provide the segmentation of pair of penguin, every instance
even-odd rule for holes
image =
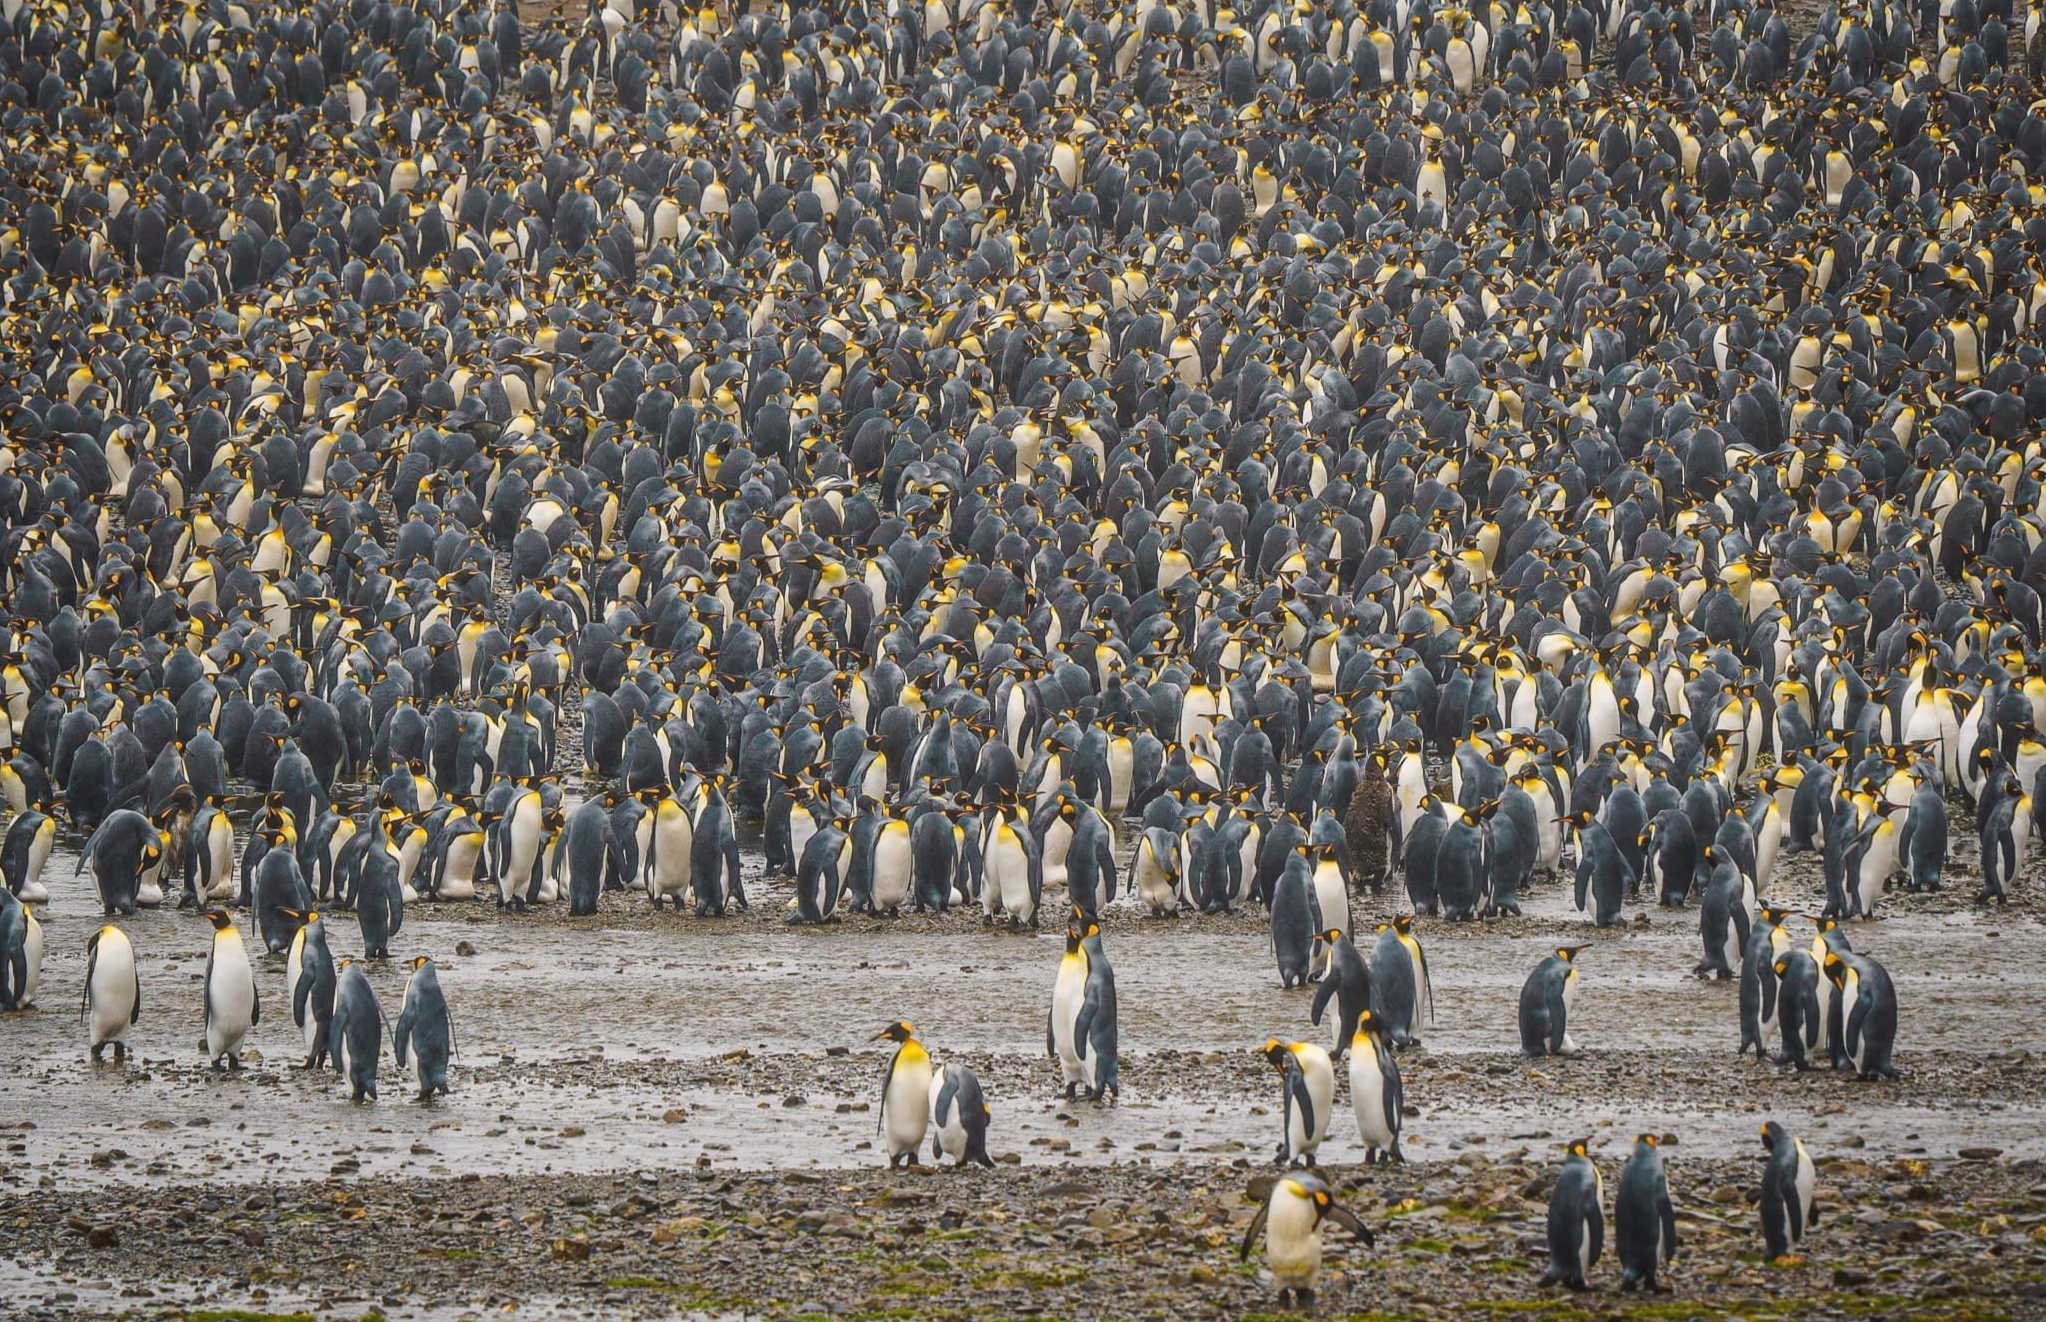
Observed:
[[[897,1043],[883,1076],[880,1110],[877,1125],[890,1166],[917,1165],[926,1132],[932,1134],[931,1153],[934,1163],[950,1157],[956,1165],[993,1166],[986,1144],[991,1114],[977,1076],[964,1062],[951,1061],[938,1070],[908,1021],[899,1021],[881,1030],[874,1039]]]
[[[1641,1134],[1622,1172],[1614,1206],[1615,1242],[1622,1270],[1621,1291],[1641,1289],[1666,1292],[1670,1287],[1660,1272],[1675,1258],[1679,1244],[1667,1178],[1655,1135]],[[1546,1228],[1549,1262],[1541,1279],[1544,1285],[1561,1284],[1578,1292],[1589,1288],[1590,1273],[1605,1245],[1604,1181],[1590,1155],[1588,1140],[1571,1141],[1548,1206]]]
[[[1403,1118],[1404,1092],[1398,1063],[1383,1028],[1369,1008],[1359,1010],[1347,1054],[1352,1105],[1366,1163],[1405,1161],[1399,1145]],[[1276,1158],[1283,1167],[1301,1163],[1312,1167],[1331,1121],[1337,1080],[1329,1053],[1317,1044],[1271,1039],[1258,1052],[1280,1074],[1282,1082],[1282,1134]]]

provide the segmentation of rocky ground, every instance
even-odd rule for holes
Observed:
[[[1242,1158],[1165,1167],[749,1173],[650,1171],[635,1175],[314,1182],[272,1189],[163,1188],[90,1194],[47,1191],[7,1199],[0,1213],[18,1264],[10,1292],[45,1290],[25,1316],[163,1315],[228,1322],[263,1318],[475,1316],[969,1318],[993,1317],[1246,1317],[1270,1309],[1271,1288],[1236,1252],[1263,1176]],[[1822,1160],[1821,1219],[1803,1259],[1765,1266],[1754,1238],[1755,1161],[1670,1155],[1681,1247],[1667,1296],[1575,1295],[1537,1288],[1551,1145],[1379,1171],[1335,1170],[1342,1197],[1377,1232],[1376,1248],[1346,1242],[1333,1250],[1319,1311],[1366,1318],[1917,1318],[1968,1321],[2039,1316],[2046,1303],[2046,1189],[2036,1163],[1875,1160],[1849,1154]],[[235,1311],[205,1302],[231,1295]]]
[[[394,1012],[411,953],[440,960],[460,1043],[452,1097],[420,1106],[386,1056],[382,1102],[354,1107],[334,1077],[298,1072],[278,960],[258,962],[266,1011],[251,1070],[223,1079],[197,1065],[204,920],[165,909],[129,922],[142,959],[144,1010],[129,1065],[92,1068],[74,1015],[92,896],[58,858],[40,1009],[0,1020],[0,1283],[11,1317],[421,1317],[599,1315],[1230,1316],[1269,1306],[1270,1287],[1233,1256],[1280,1126],[1276,1080],[1251,1050],[1270,1036],[1317,1038],[1305,994],[1280,992],[1261,913],[1157,921],[1118,907],[1105,926],[1121,992],[1124,1096],[1115,1108],[1061,1103],[1043,1049],[1044,1012],[1060,946],[1056,934],[986,930],[973,912],[789,930],[780,909],[790,892],[748,857],[752,912],[720,923],[649,910],[641,897],[611,895],[596,919],[501,915],[487,905],[415,905],[375,986]],[[2046,980],[2038,884],[1996,912],[1972,906],[1972,840],[1958,819],[1952,890],[1896,898],[1852,937],[1891,969],[1901,991],[1900,1082],[1871,1084],[1738,1060],[1734,987],[1695,980],[1696,912],[1630,907],[1625,926],[1593,933],[1555,881],[1540,886],[1520,920],[1420,927],[1437,984],[1437,1022],[1422,1048],[1404,1055],[1406,1169],[1364,1171],[1343,1087],[1324,1160],[1383,1238],[1376,1252],[1347,1247],[1323,1311],[1366,1315],[2031,1317],[2046,1311],[2046,1105],[2031,1024]],[[1538,1290],[1542,1201],[1563,1141],[1588,1136],[1612,1180],[1634,1133],[1665,1135],[1687,1243],[1671,1297],[1559,1296]],[[894,1018],[912,1019],[936,1055],[973,1064],[993,1106],[993,1172],[885,1173],[873,1141],[883,1049],[871,1036]],[[1752,1208],[1763,1119],[1787,1123],[1819,1156],[1828,1215],[1800,1266],[1764,1267]],[[1561,940],[1586,940],[1572,1060],[1527,1062],[1516,1051],[1514,999],[1528,968]],[[1786,866],[1777,895],[1815,909],[1811,859]],[[346,915],[331,925],[337,955],[359,948]],[[1363,897],[1359,920],[1389,915],[1393,897]]]

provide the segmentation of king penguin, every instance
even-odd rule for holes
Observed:
[[[204,1013],[204,1034],[202,1046],[209,1064],[239,1071],[241,1046],[249,1031],[260,1022],[260,1002],[254,976],[242,937],[227,911],[215,909],[206,914],[215,932],[203,980]]]
[[[116,1061],[126,1060],[129,1050],[125,1037],[130,1027],[139,1021],[140,1000],[138,967],[131,941],[119,926],[107,925],[100,928],[87,943],[87,959],[82,1014],[88,1025],[91,1059],[100,1063],[106,1046],[113,1045]]]
[[[877,1131],[881,1134],[890,1166],[916,1165],[931,1113],[932,1062],[924,1047],[916,1040],[913,1027],[907,1022],[897,1022],[881,1030],[874,1039],[898,1043],[884,1074]]]
[[[1332,1221],[1345,1228],[1368,1247],[1375,1245],[1375,1236],[1361,1221],[1334,1201],[1333,1194],[1322,1181],[1308,1174],[1287,1174],[1276,1180],[1247,1228],[1238,1256],[1246,1262],[1262,1235],[1266,1264],[1278,1289],[1281,1308],[1292,1303],[1304,1309],[1311,1307],[1322,1269],[1324,1221]]]

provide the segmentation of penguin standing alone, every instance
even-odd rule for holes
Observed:
[[[139,1020],[139,972],[132,944],[120,927],[109,925],[101,927],[88,942],[82,1016],[88,1023],[91,1059],[99,1063],[106,1046],[112,1044],[117,1062],[126,1059],[129,1049],[125,1040],[128,1029]]]
[[[1530,1057],[1573,1054],[1578,1048],[1568,1031],[1568,1017],[1574,1001],[1577,979],[1574,957],[1585,945],[1579,944],[1557,948],[1540,962],[1524,983],[1520,998],[1519,1023],[1523,1052]]]
[[[202,1045],[209,1065],[239,1071],[241,1046],[249,1031],[260,1023],[260,1000],[244,941],[226,910],[209,910],[207,917],[215,931],[203,982],[204,1010],[204,1034]]]

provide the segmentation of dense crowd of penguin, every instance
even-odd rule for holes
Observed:
[[[1112,905],[1165,916],[1264,908],[1281,986],[1308,986],[1333,1042],[1265,1045],[1284,1088],[1283,1162],[1313,1162],[1345,1058],[1366,1159],[1400,1160],[1401,1052],[1433,1022],[1415,914],[1452,924],[1504,914],[1563,871],[1600,929],[1638,895],[1698,909],[1701,977],[1739,978],[1739,1051],[1891,1076],[1897,990],[1846,931],[1897,887],[2009,896],[2046,809],[2046,464],[2040,15],[1999,0],[1831,3],[1796,37],[1767,2],[1282,0],[900,0],[820,6],[578,0],[539,20],[501,1],[0,0],[1,795],[0,1008],[37,999],[52,846],[73,831],[110,919],[174,901],[211,919],[203,1053],[232,1068],[262,1006],[235,907],[273,958],[307,1057],[373,1098],[385,1020],[360,962],[331,952],[329,921],[351,915],[368,962],[392,957],[410,904],[477,899],[588,914],[621,888],[713,921],[748,907],[738,836],[758,824],[793,923],[968,907],[1014,927],[1068,921],[1045,1033],[1065,1095],[1117,1096],[1116,987],[1100,924]],[[880,1122],[890,1160],[988,1160],[981,1085],[896,1024]],[[1311,1173],[1289,1170],[1252,1226],[1286,1295],[1311,1298],[1326,1219],[1357,1226]],[[1650,1285],[1677,1245],[1660,1158],[1644,1138],[1613,1206],[1624,1283]],[[1603,1243],[1603,1180],[1579,1143],[1556,1185],[1549,1279],[1581,1286]],[[93,935],[82,1001],[95,1061],[141,1014],[134,938],[114,923]],[[445,1091],[454,1029],[432,960],[417,956],[393,1037],[423,1096]],[[1581,950],[1564,943],[1539,961],[1518,1006],[1525,1052],[1567,1056]],[[1772,1122],[1762,1216],[1773,1255],[1815,1220],[1809,1156]],[[1399,884],[1412,910],[1366,936],[1352,897]],[[1980,832],[1980,879],[1947,875],[1954,810]],[[1793,850],[1821,854],[1823,892],[1801,894],[1778,869]]]

